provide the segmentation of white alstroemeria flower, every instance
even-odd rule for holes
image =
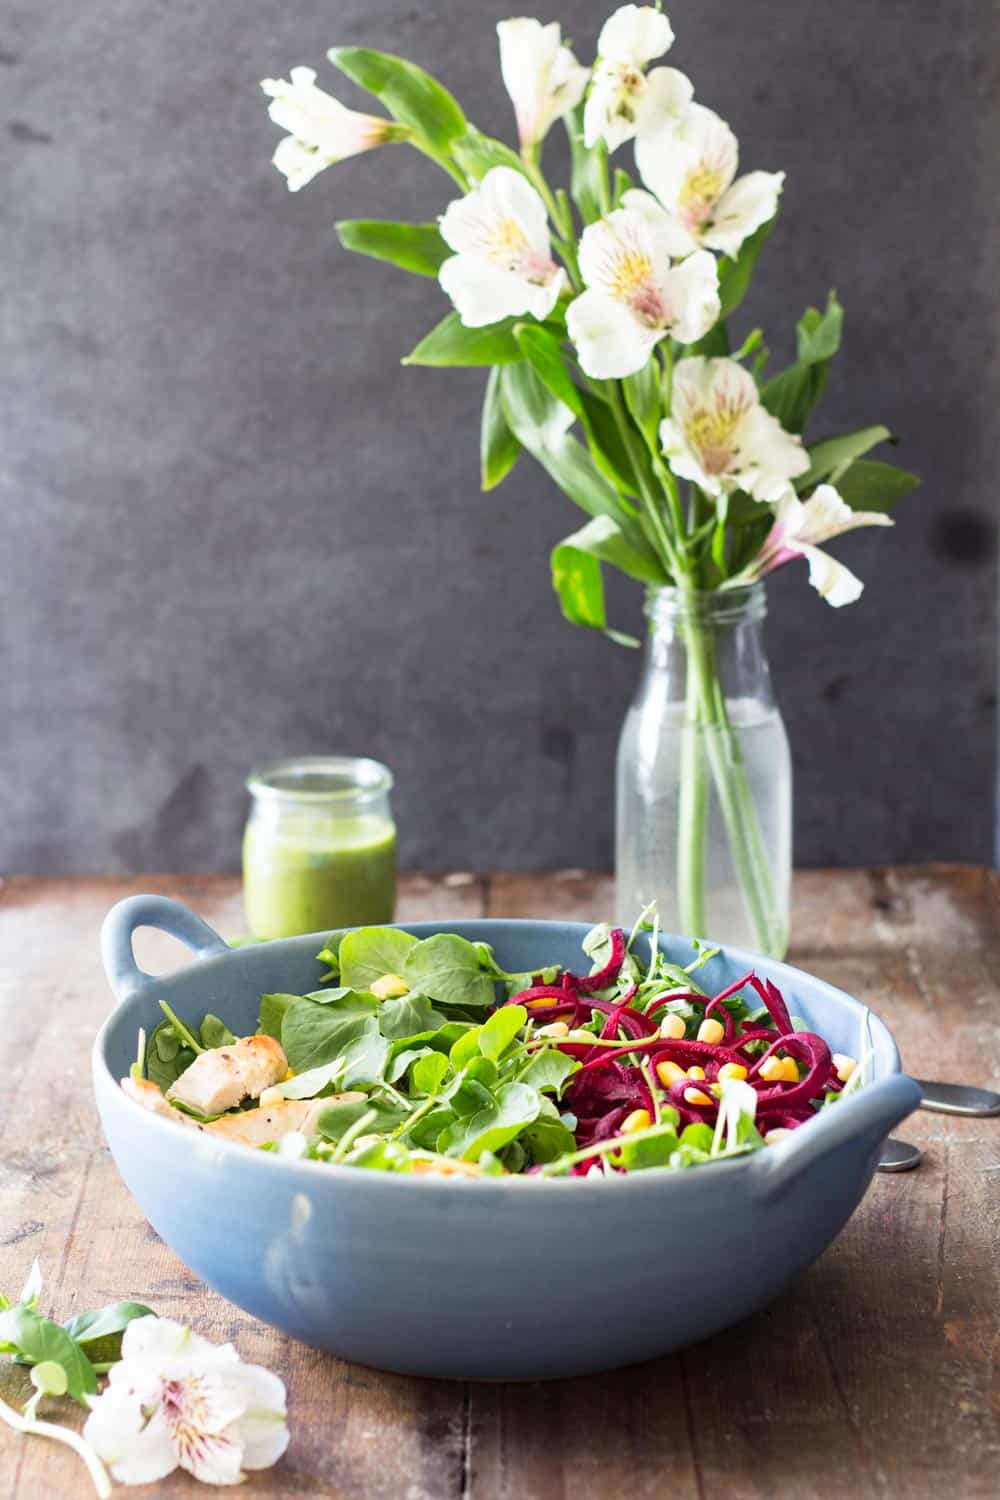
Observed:
[[[180,1467],[207,1484],[236,1485],[244,1479],[244,1471],[271,1467],[288,1446],[285,1387],[280,1379],[262,1367],[243,1364],[232,1344],[217,1346],[172,1320],[150,1316],[130,1322],[123,1335],[121,1360],[110,1371],[108,1386],[100,1396],[89,1398],[91,1412],[84,1429],[84,1437],[105,1462],[115,1480],[124,1484],[152,1484]]]
[[[673,371],[670,417],[660,424],[660,443],[674,473],[697,484],[707,495],[716,496],[741,488],[758,501],[777,502],[785,494],[791,480],[808,470],[810,461],[799,437],[786,431],[762,405],[752,376],[734,359],[696,356],[679,361]]]
[[[261,82],[262,90],[273,100],[268,108],[270,119],[290,133],[279,144],[271,160],[286,178],[289,189],[294,192],[304,186],[323,169],[339,161],[394,140],[405,140],[411,132],[390,120],[350,110],[315,84],[317,73],[307,66],[290,69],[290,80],[266,79]]]
[[[678,265],[672,265],[670,219],[648,194],[627,193],[624,206],[586,228],[579,244],[579,266],[588,288],[567,307],[567,330],[578,351],[581,367],[588,376],[599,379],[626,377],[643,367],[655,345],[668,334],[685,344],[701,338],[718,319],[720,308],[716,259],[707,252],[695,253]]]
[[[652,7],[629,4],[618,9],[603,25],[598,41],[598,56],[584,112],[584,143],[589,149],[603,139],[610,153],[640,132],[657,134],[678,124],[693,96],[693,87],[687,76],[673,68],[661,67],[645,73],[646,64],[668,50],[675,38],[667,16]]]
[[[804,557],[809,565],[809,581],[829,604],[836,607],[855,602],[863,590],[863,583],[843,565],[821,550],[819,544],[855,528],[870,526],[890,526],[895,523],[883,513],[853,511],[831,484],[818,485],[810,498],[804,502],[790,489],[778,503],[772,528],[758,556],[751,565],[752,577],[761,577],[797,557]]]
[[[556,119],[576,107],[582,99],[591,71],[579,63],[569,46],[562,42],[560,23],[544,24],[532,18],[513,18],[497,23],[503,81],[514,107],[521,147],[533,147],[541,142]]]
[[[529,314],[542,321],[552,311],[565,284],[565,273],[551,257],[546,208],[539,194],[518,170],[508,167],[496,167],[487,172],[476,188],[463,198],[452,202],[440,220],[440,231],[447,244],[457,252],[440,266],[439,282],[453,302],[464,326],[483,327],[510,316]]]
[[[738,143],[729,126],[712,109],[692,104],[678,127],[642,132],[636,143],[636,162],[643,181],[675,219],[690,251],[702,246],[735,257],[746,238],[775,215],[785,173],[752,172],[735,180],[738,163]]]

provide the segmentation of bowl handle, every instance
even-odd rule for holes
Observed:
[[[902,1119],[918,1107],[921,1097],[919,1085],[907,1075],[895,1074],[865,1087],[837,1104],[822,1111],[817,1118],[794,1130],[788,1138],[756,1154],[752,1159],[755,1177],[754,1190],[758,1197],[770,1198],[782,1192],[804,1170],[847,1142],[869,1140],[873,1150]]]
[[[135,995],[151,984],[160,982],[160,976],[153,976],[141,969],[136,962],[133,949],[134,934],[139,927],[156,927],[181,941],[199,958],[229,950],[226,943],[211,927],[187,907],[167,897],[149,894],[127,898],[115,905],[105,918],[101,933],[101,950],[104,967],[117,1001],[121,1002]]]

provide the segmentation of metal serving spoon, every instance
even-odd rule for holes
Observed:
[[[970,1086],[917,1079],[923,1093],[920,1107],[929,1111],[968,1117],[986,1117],[1000,1114],[1000,1093]],[[890,1172],[907,1171],[919,1165],[922,1155],[920,1149],[913,1145],[890,1137],[884,1146],[877,1170]]]

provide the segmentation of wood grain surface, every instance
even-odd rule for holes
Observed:
[[[288,1383],[292,1442],[286,1459],[242,1488],[244,1497],[322,1497],[326,1500],[767,1500],[840,1500],[847,1495],[903,1500],[985,1500],[1000,1495],[1000,1120],[962,1121],[920,1112],[902,1130],[926,1151],[918,1172],[877,1178],[862,1207],[840,1238],[791,1292],[748,1321],[679,1355],[601,1377],[539,1385],[471,1386],[398,1377],[343,1363],[276,1334],[207,1290],[156,1237],[124,1189],[103,1144],[91,1097],[88,1054],[94,1031],[111,1003],[95,947],[100,921],[115,900],[150,889],[187,901],[227,937],[243,930],[238,882],[231,877],[149,876],[45,881],[12,879],[0,885],[0,1142],[0,1288],[15,1293],[35,1255],[46,1273],[43,1307],[59,1316],[125,1296],[136,1297],[278,1371]],[[967,866],[803,873],[796,878],[792,960],[868,1001],[893,1029],[910,1072],[1000,1087],[1000,884],[994,872]],[[401,918],[522,915],[603,919],[612,909],[607,877],[571,871],[544,875],[406,877]],[[84,1500],[89,1482],[73,1455],[0,1427],[0,1500]],[[172,967],[182,951],[163,936],[139,934],[139,960],[152,969]],[[23,1402],[28,1388],[22,1372],[0,1363],[0,1396]],[[167,1500],[207,1493],[184,1475],[153,1488]]]

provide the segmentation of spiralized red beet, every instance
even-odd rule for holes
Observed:
[[[827,1088],[840,1088],[827,1043],[815,1033],[794,1031],[784,998],[771,980],[761,980],[753,970],[710,999],[695,990],[675,990],[654,1000],[645,1011],[633,1007],[638,988],[634,984],[616,1000],[595,999],[593,992],[612,986],[625,960],[625,933],[619,928],[611,933],[612,957],[598,973],[583,978],[564,971],[558,985],[535,985],[506,1002],[549,1001],[530,1010],[535,1019],[571,1018],[578,1026],[597,1011],[606,1017],[600,1036],[589,1042],[557,1040],[559,1050],[582,1063],[566,1090],[565,1104],[576,1118],[575,1136],[580,1147],[616,1137],[628,1116],[639,1107],[656,1116],[651,1084],[659,1090],[656,1065],[668,1060],[688,1070],[695,1063],[705,1070],[705,1079],[678,1078],[664,1093],[679,1116],[681,1126],[694,1122],[716,1125],[720,1100],[716,1091],[719,1069],[727,1063],[743,1069],[758,1098],[756,1120],[762,1134],[777,1128],[794,1129],[811,1119]],[[655,1014],[680,998],[703,1005],[705,1016],[715,1015],[724,1025],[724,1039],[716,1044],[686,1038],[671,1039],[661,1036]],[[749,985],[765,1005],[773,1025],[736,1023],[725,1002]],[[807,1071],[797,1082],[769,1081],[761,1077],[761,1064],[779,1052],[794,1058]],[[768,1044],[760,1058],[749,1052],[750,1045]],[[574,1169],[574,1175],[585,1175],[593,1163],[587,1162]],[[700,1092],[705,1102],[691,1101],[690,1092]]]
[[[575,976],[575,987],[581,994],[590,994],[608,987],[616,979],[625,959],[626,951],[626,939],[624,931],[618,927],[610,932],[611,955],[605,966],[597,972],[587,976]]]

